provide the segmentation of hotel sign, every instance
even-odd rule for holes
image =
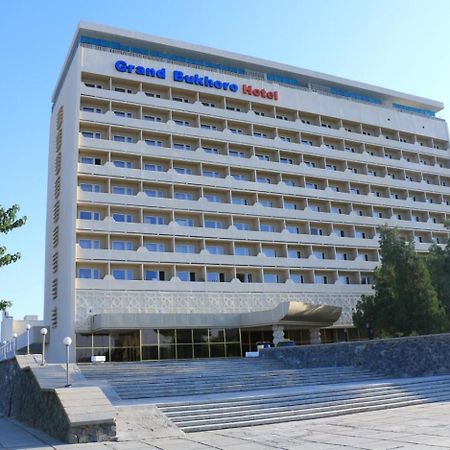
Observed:
[[[195,85],[221,90],[234,92],[238,92],[240,88],[238,84],[226,82],[197,74],[187,74],[179,70],[173,70],[172,77],[175,82],[185,83]],[[119,59],[115,64],[115,69],[120,72],[125,73],[134,73],[138,75],[162,79],[166,79],[167,72],[165,68],[158,69],[150,68],[138,65],[129,64],[125,61]],[[278,91],[268,91],[264,89],[254,88],[250,85],[243,84],[242,89],[242,93],[247,95],[276,100],[280,99]]]

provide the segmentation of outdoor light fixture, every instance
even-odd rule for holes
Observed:
[[[30,333],[31,325],[29,324],[26,325],[27,335],[27,355],[31,354],[30,353]]]
[[[72,339],[69,337],[65,337],[63,341],[63,342],[66,347],[66,383],[65,387],[70,387],[71,385],[69,382],[69,350],[70,346],[72,343]]]
[[[42,328],[40,331],[43,340],[42,347],[42,355],[41,366],[44,366],[45,364],[45,341],[48,331],[46,328]]]

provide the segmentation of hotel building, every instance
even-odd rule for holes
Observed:
[[[380,263],[377,230],[383,224],[398,228],[405,238],[414,238],[417,250],[425,252],[433,242],[446,245],[449,234],[443,223],[450,218],[450,163],[447,124],[434,115],[444,107],[440,102],[265,60],[191,44],[103,26],[80,23],[53,95],[49,159],[45,296],[45,319],[50,328],[49,362],[64,358],[63,338],[68,335],[75,339],[74,361],[88,361],[92,355],[103,355],[111,361],[237,356],[254,349],[256,341],[289,338],[301,343],[359,338],[351,322],[352,309],[362,294],[371,292],[374,268]]]

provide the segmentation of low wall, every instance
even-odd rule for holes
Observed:
[[[77,405],[84,405],[83,393],[86,389],[73,388],[64,390],[53,388],[43,388],[33,368],[26,365],[34,357],[30,356],[21,356],[0,362],[0,415],[12,417],[34,428],[39,429],[60,440],[69,443],[95,442],[114,439],[116,435],[116,427],[113,419],[107,420],[77,422],[71,419],[70,409],[65,405],[66,401],[63,394],[70,392],[77,397]]]
[[[273,358],[283,362],[292,367],[303,368],[352,366],[363,368],[382,373],[386,375],[399,377],[450,374],[450,334],[444,334],[353,342],[344,342],[332,344],[323,344],[266,349],[261,352],[262,358]]]

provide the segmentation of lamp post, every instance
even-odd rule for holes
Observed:
[[[66,347],[66,383],[65,387],[70,387],[71,385],[69,382],[69,351],[72,340],[70,337],[65,337],[63,341],[63,342]]]
[[[27,335],[27,355],[31,354],[30,353],[30,333],[31,325],[29,324],[26,325]]]
[[[17,337],[18,337],[17,333],[14,333],[13,336],[13,352],[14,356],[16,355],[17,351]]]
[[[41,366],[44,366],[45,364],[45,342],[48,331],[46,328],[42,328],[40,331],[43,340],[42,347],[42,355]]]

